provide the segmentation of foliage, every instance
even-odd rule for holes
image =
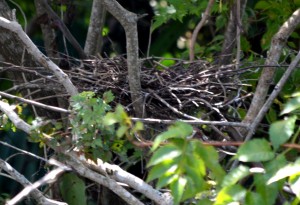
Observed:
[[[59,186],[60,188],[60,193],[61,193],[64,200],[64,201],[70,205],[76,205],[78,204],[83,205],[87,204],[87,198],[85,192],[86,187],[83,179],[79,178],[76,174],[72,173],[67,173],[62,176]]]
[[[80,94],[73,97],[71,103],[72,115],[70,119],[70,122],[72,126],[72,134],[78,137],[77,146],[81,148],[88,157],[94,159],[100,158],[106,161],[110,161],[114,153],[119,155],[124,160],[129,163],[130,161],[128,158],[127,153],[128,149],[133,149],[133,146],[129,142],[133,137],[134,134],[143,128],[142,124],[140,123],[133,124],[127,114],[121,106],[117,106],[115,112],[108,112],[112,110],[109,103],[113,101],[114,97],[111,91],[109,91],[104,93],[102,99],[95,96],[95,93],[91,92],[83,92]]]
[[[251,168],[251,164],[246,164],[240,165],[226,173],[219,162],[216,150],[212,147],[203,145],[199,140],[189,139],[193,129],[190,125],[180,122],[170,126],[168,130],[157,136],[153,144],[152,149],[153,154],[148,164],[151,169],[148,176],[148,181],[157,179],[156,188],[169,187],[174,197],[174,203],[178,204],[190,198],[196,199],[197,203],[213,204],[217,205],[222,204],[237,203],[270,205],[274,204],[280,192],[282,192],[284,185],[288,183],[296,197],[293,198],[293,203],[297,203],[300,199],[300,191],[299,187],[300,179],[300,158],[287,159],[289,150],[283,150],[279,149],[283,144],[290,140],[294,143],[300,132],[299,128],[295,133],[294,129],[298,116],[293,115],[283,120],[277,121],[272,124],[269,131],[271,144],[267,139],[253,139],[241,145],[233,159],[243,162],[248,163],[256,162],[261,164],[263,168]],[[299,108],[296,97],[291,99],[285,106],[283,113],[287,114]]]
[[[182,21],[184,16],[189,15],[199,15],[202,13],[198,12],[205,9],[207,3],[206,1],[196,0],[188,0],[184,1],[178,0],[167,0],[162,5],[157,8],[158,9],[154,24],[153,25],[152,30],[154,30],[171,19],[176,20]]]

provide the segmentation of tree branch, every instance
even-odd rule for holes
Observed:
[[[7,172],[10,176],[21,184],[25,187],[29,187],[33,185],[22,175],[9,164],[3,160],[1,158],[0,160],[0,168]],[[67,204],[63,202],[59,202],[48,198],[43,195],[38,189],[33,189],[32,191],[31,189],[30,195],[35,199],[38,204],[45,205],[67,205]],[[5,204],[10,205],[15,204],[14,200],[9,202],[8,202]]]
[[[92,10],[90,20],[87,36],[85,44],[84,51],[88,56],[91,55],[96,55],[99,51],[101,47],[102,41],[102,32],[101,34],[104,25],[105,17],[106,12],[102,4],[103,0],[93,0]]]
[[[274,100],[278,95],[282,89],[284,85],[293,71],[294,71],[298,64],[300,60],[300,50],[297,55],[288,68],[284,74],[275,87],[273,91],[265,103],[262,107],[257,115],[254,120],[252,124],[250,125],[248,133],[245,139],[245,141],[250,140],[255,132],[256,129],[258,125],[261,121],[270,107]]]
[[[117,1],[113,0],[104,0],[104,4],[107,10],[120,22],[124,29],[126,34],[127,56],[128,78],[131,95],[131,99],[133,104],[134,110],[137,117],[143,117],[145,114],[143,108],[143,98],[141,89],[140,74],[140,64],[138,54],[139,48],[138,43],[137,22],[138,18],[137,15],[124,9]]]
[[[26,48],[27,50],[35,59],[38,62],[46,68],[50,69],[58,79],[59,82],[64,86],[68,93],[72,96],[77,94],[78,93],[77,89],[73,84],[67,75],[55,64],[39,50],[31,40],[22,29],[22,27],[17,22],[11,21],[2,17],[0,17],[0,27],[2,27],[11,31],[17,35],[20,39]]]
[[[300,23],[300,9],[297,9],[292,15],[281,27],[277,33],[273,36],[270,49],[268,53],[268,56],[265,62],[266,67],[263,70],[261,75],[249,109],[243,122],[246,123],[252,123],[257,116],[261,109],[264,103],[269,90],[270,84],[272,83],[275,72],[275,70],[272,66],[278,66],[278,61],[280,57],[282,49],[286,42],[288,38]],[[245,129],[241,132],[245,133]]]

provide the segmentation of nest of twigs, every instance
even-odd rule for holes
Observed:
[[[165,119],[190,118],[184,114],[193,115],[202,110],[211,111],[221,108],[225,108],[236,102],[240,98],[242,91],[242,86],[238,79],[238,75],[243,71],[239,70],[238,73],[233,65],[222,67],[214,66],[205,61],[195,61],[191,63],[180,60],[170,67],[166,68],[153,59],[149,60],[144,60],[141,70],[141,82],[144,101],[144,106],[148,117]],[[80,91],[90,90],[100,94],[108,90],[112,91],[116,98],[114,102],[122,104],[131,113],[132,107],[128,82],[126,59],[120,57],[110,59],[96,59],[85,62],[83,67],[77,66],[67,73]]]

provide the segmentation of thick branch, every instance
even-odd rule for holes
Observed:
[[[143,117],[144,114],[143,109],[143,99],[141,90],[140,73],[140,64],[138,54],[139,47],[138,44],[137,21],[138,19],[137,15],[124,9],[119,3],[114,0],[104,0],[104,4],[106,8],[121,24],[124,28],[126,34],[127,56],[128,76],[129,84],[133,106],[137,117]]]
[[[112,191],[122,198],[123,200],[129,204],[142,205],[144,204],[141,202],[115,181],[111,179],[108,177],[103,176],[85,167],[78,158],[77,156],[72,155],[72,153],[68,153],[68,156],[72,159],[66,160],[66,164],[70,166],[80,175],[107,187]]]
[[[22,27],[17,22],[11,21],[10,21],[2,17],[0,17],[0,26],[13,32],[18,36],[23,43],[27,50],[35,59],[38,62],[46,68],[50,69],[58,79],[58,80],[65,88],[70,96],[75,95],[78,93],[77,89],[73,84],[67,75],[55,64],[39,50],[31,40],[22,29]]]
[[[96,55],[99,51],[101,47],[102,41],[102,29],[104,25],[105,17],[105,10],[102,4],[103,0],[93,0],[92,10],[91,15],[87,36],[85,44],[84,51],[88,56],[91,55]]]
[[[272,83],[275,71],[275,70],[272,66],[278,66],[278,61],[280,57],[282,49],[286,42],[288,38],[295,29],[300,23],[300,9],[297,9],[292,15],[281,27],[277,33],[276,33],[272,39],[271,47],[269,51],[268,56],[265,62],[266,67],[264,68],[259,80],[258,84],[249,109],[245,118],[242,122],[248,123],[252,123],[261,109],[265,101],[266,96],[267,96],[270,85]]]
[[[168,193],[163,194],[160,192],[156,190],[151,186],[139,178],[125,171],[118,166],[116,165],[112,165],[107,163],[103,163],[103,161],[99,160],[98,160],[96,165],[92,163],[88,163],[84,162],[86,167],[87,166],[101,174],[105,175],[109,174],[110,178],[111,178],[117,181],[128,185],[144,195],[155,202],[160,205],[171,205],[173,204],[173,200],[172,196]]]

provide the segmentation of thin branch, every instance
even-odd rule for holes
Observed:
[[[17,96],[11,95],[7,93],[0,91],[0,97],[3,96],[8,98],[13,99],[26,103],[36,106],[46,109],[51,110],[57,112],[66,113],[70,113],[70,111],[65,109],[53,106],[48,105],[31,100],[30,100],[23,98]]]
[[[17,151],[32,157],[40,160],[46,162],[48,162],[48,160],[46,160],[46,159],[32,153],[27,151],[14,146],[8,143],[1,141],[0,140],[0,144],[3,144],[1,145],[6,146]]]
[[[77,89],[73,84],[67,75],[55,64],[39,50],[36,46],[26,34],[22,29],[22,27],[17,22],[11,21],[2,17],[0,17],[0,26],[11,31],[17,35],[23,43],[27,50],[36,60],[38,62],[46,68],[50,69],[58,79],[60,83],[64,86],[68,93],[72,96],[77,94],[78,93]]]
[[[195,56],[194,55],[194,50],[197,37],[199,32],[204,25],[208,17],[209,17],[210,11],[214,3],[214,0],[209,0],[207,7],[204,13],[203,13],[201,21],[199,22],[193,32],[190,45],[189,51],[189,55],[190,61],[193,61]]]
[[[181,119],[173,120],[157,119],[149,118],[131,118],[132,121],[138,121],[146,123],[150,123],[167,124],[173,124],[178,121],[187,123],[193,125],[208,125],[225,126],[242,127],[247,129],[248,126],[249,128],[249,124],[237,122],[219,121],[207,121],[198,119],[194,120],[185,120]]]
[[[80,57],[80,58],[84,59],[87,58],[87,57],[80,45],[63,22],[62,21],[59,16],[55,13],[49,5],[48,6],[47,0],[41,0],[40,3],[42,4],[46,11],[49,17],[55,22],[56,22],[57,26],[59,27],[63,34],[68,40],[72,45],[74,48],[78,53]]]

